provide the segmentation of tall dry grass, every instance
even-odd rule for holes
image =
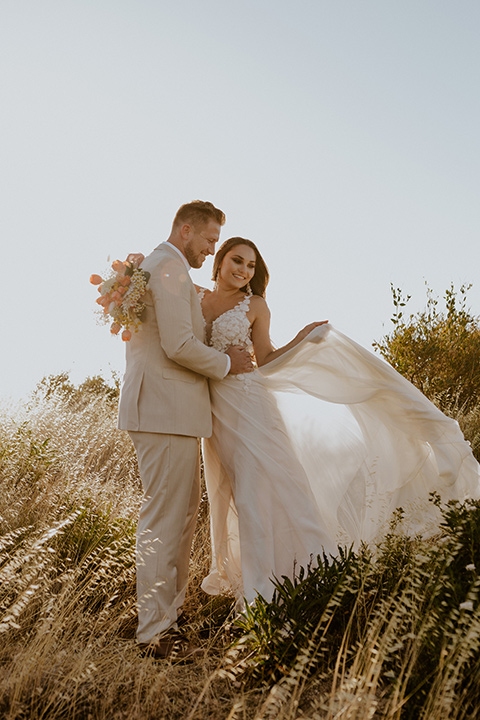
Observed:
[[[478,580],[474,554],[480,552],[479,507],[448,509],[443,534],[435,541],[410,540],[393,531],[374,553],[366,549],[302,572],[294,583],[280,580],[273,604],[259,600],[239,624],[233,620],[231,598],[208,598],[199,588],[209,563],[208,502],[202,499],[191,561],[191,575],[185,607],[190,619],[184,631],[203,648],[203,655],[190,665],[139,657],[133,640],[136,621],[135,594],[134,534],[141,491],[134,452],[127,435],[116,430],[116,388],[95,377],[75,388],[64,375],[47,379],[28,402],[4,412],[0,420],[0,611],[0,717],[7,719],[165,719],[296,720],[389,718],[462,719],[475,716],[480,703],[480,682]]]
[[[141,492],[135,456],[127,434],[117,431],[115,392],[110,399],[102,388],[73,388],[65,377],[49,379],[28,403],[1,417],[0,478],[2,489],[0,500],[0,612],[0,716],[7,718],[130,718],[185,717],[222,655],[226,639],[220,629],[230,612],[230,598],[212,602],[198,589],[209,559],[206,500],[202,504],[192,560],[192,577],[185,606],[192,619],[187,632],[205,648],[205,659],[190,668],[166,662],[161,666],[139,657],[133,640],[136,622],[135,593],[135,527]],[[208,690],[201,705],[217,707],[216,691]]]

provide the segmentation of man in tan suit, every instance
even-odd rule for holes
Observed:
[[[248,372],[252,369],[251,360],[243,348],[231,348],[224,354],[204,345],[204,324],[199,301],[189,273],[190,267],[200,268],[208,254],[213,254],[226,216],[209,202],[196,201],[182,206],[176,214],[168,241],[158,246],[142,263],[142,269],[150,273],[149,288],[146,294],[146,314],[138,332],[134,333],[126,348],[126,369],[119,407],[119,428],[129,431],[136,450],[144,492],[137,533],[137,549],[138,643],[156,657],[167,657],[174,649],[177,621],[185,595],[190,551],[200,499],[198,438],[211,436],[212,426],[207,378],[221,379],[228,373]]]

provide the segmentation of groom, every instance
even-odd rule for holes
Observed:
[[[143,261],[142,268],[150,273],[149,288],[145,297],[146,310],[143,322],[126,347],[126,371],[119,404],[119,428],[129,432],[136,450],[144,492],[137,530],[137,583],[138,621],[137,640],[143,650],[156,657],[167,657],[175,650],[178,657],[186,657],[191,650],[177,642],[177,622],[185,596],[190,551],[200,499],[198,438],[211,436],[212,426],[207,377],[218,380],[229,373],[236,374],[250,371],[252,367],[249,355],[240,347],[231,348],[224,354],[204,345],[204,325],[199,301],[189,273],[190,268],[200,268],[208,255],[213,255],[226,216],[210,202],[196,201],[181,206],[175,217],[170,236]]]

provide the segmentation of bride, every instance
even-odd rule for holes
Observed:
[[[219,382],[210,382],[213,429],[212,438],[204,440],[205,475],[210,506],[213,563],[211,572],[201,585],[206,592],[215,593],[232,590],[238,600],[252,601],[258,592],[268,599],[273,593],[272,576],[292,575],[295,563],[306,566],[311,560],[312,554],[335,551],[336,543],[328,536],[307,476],[298,459],[273,395],[261,374],[255,371],[244,375],[234,375]],[[245,345],[260,367],[292,351],[315,329],[325,323],[313,323],[307,326],[287,345],[277,350],[272,347],[269,335],[270,313],[264,298],[269,273],[260,254],[252,241],[232,237],[222,245],[215,258],[213,272],[215,283],[213,292],[199,287],[207,343],[223,353],[230,345]]]
[[[292,576],[298,566],[308,565],[319,553],[336,554],[338,545],[374,540],[384,532],[396,508],[403,508],[405,532],[434,532],[438,522],[438,510],[428,499],[434,490],[444,499],[480,498],[480,469],[456,422],[439,411],[423,394],[383,361],[322,321],[305,326],[289,344],[274,350],[269,335],[270,313],[264,297],[269,275],[264,261],[253,241],[237,237],[225,241],[215,256],[213,273],[214,289],[197,288],[205,322],[206,342],[221,352],[233,345],[244,345],[251,353],[258,368],[251,373],[210,382],[213,435],[204,441],[205,475],[210,505],[212,548],[212,568],[201,587],[210,595],[232,590],[239,605],[253,601],[258,593],[269,600],[273,593],[272,577]],[[316,429],[310,416],[294,426],[288,398],[295,394],[317,399],[318,414],[334,404],[349,409],[334,436]]]

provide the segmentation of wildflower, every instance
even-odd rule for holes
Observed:
[[[100,276],[96,274],[92,274],[90,277],[90,283],[94,285],[98,285],[102,283],[103,282],[101,276]]]
[[[476,565],[472,563],[468,565],[464,568],[468,571],[475,571],[476,567],[474,566]]]
[[[473,611],[474,607],[473,606],[473,602],[469,600],[461,603],[460,603],[459,607],[461,610],[472,611]]]
[[[122,332],[122,336],[121,337],[123,341],[129,341],[131,338],[131,331],[127,329]]]

